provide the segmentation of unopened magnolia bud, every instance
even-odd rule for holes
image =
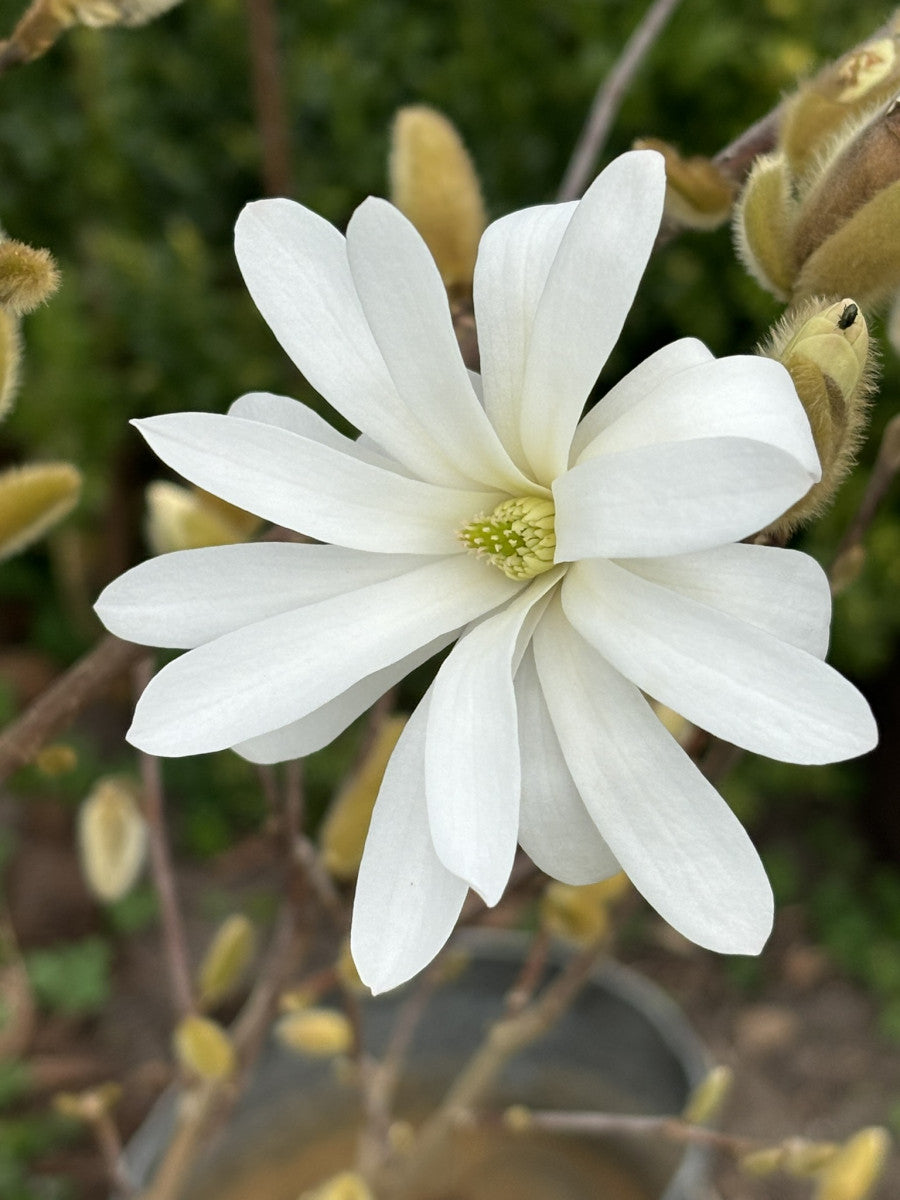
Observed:
[[[531,1111],[525,1105],[514,1105],[507,1108],[503,1114],[503,1126],[512,1133],[523,1133],[529,1131],[533,1124]]]
[[[234,1073],[236,1062],[234,1047],[226,1031],[217,1023],[209,1018],[191,1015],[183,1019],[177,1026],[173,1035],[173,1046],[176,1058],[182,1068],[203,1081],[217,1081],[227,1079]]]
[[[147,844],[146,824],[140,807],[137,785],[128,778],[113,775],[98,782],[80,808],[78,818],[78,843],[82,870],[85,880],[98,899],[108,903],[121,899],[131,889],[144,864]]]
[[[781,1146],[776,1146],[754,1151],[741,1157],[738,1164],[741,1170],[747,1174],[757,1177],[764,1177],[780,1171],[783,1163],[783,1150]]]
[[[12,468],[0,473],[0,562],[20,551],[41,537],[73,509],[80,495],[82,478],[78,470],[68,463],[41,463]]]
[[[890,1146],[890,1137],[885,1129],[878,1127],[871,1127],[861,1131],[848,1140],[839,1150],[820,1178],[818,1189],[815,1194],[815,1200],[866,1200],[882,1174]]]
[[[348,1171],[337,1175],[327,1181],[315,1190],[303,1193],[298,1200],[374,1200],[374,1196],[364,1178],[356,1172]]]
[[[682,1113],[682,1119],[689,1124],[705,1124],[714,1119],[720,1111],[730,1091],[734,1081],[733,1072],[726,1066],[720,1065],[713,1068],[693,1091]]]
[[[348,991],[357,995],[369,995],[369,988],[362,982],[352,956],[349,938],[345,938],[341,946],[335,965],[335,969],[341,985]]]
[[[320,832],[320,843],[325,867],[336,879],[347,880],[354,878],[358,870],[375,802],[387,764],[406,723],[406,717],[392,716],[382,722],[363,761],[342,789],[327,813]]]
[[[241,981],[255,953],[256,939],[254,927],[247,917],[241,914],[235,914],[230,916],[221,924],[209,946],[199,969],[197,978],[199,1001],[204,1007],[214,1005],[236,988]]]
[[[21,359],[21,350],[18,319],[8,310],[0,308],[0,420],[4,417],[11,407],[19,381],[19,367]]]
[[[737,186],[712,160],[703,156],[682,157],[679,151],[667,142],[653,137],[635,140],[634,149],[654,149],[664,156],[666,171],[665,214],[677,224],[691,229],[710,230],[721,226],[729,217]]]
[[[122,1087],[112,1081],[79,1093],[59,1093],[53,1097],[53,1105],[56,1111],[66,1117],[89,1123],[93,1123],[110,1112],[119,1103],[122,1093]]]
[[[694,728],[691,722],[671,708],[656,701],[651,701],[651,706],[658,719],[669,733],[680,745],[685,746],[693,734]]]
[[[117,25],[132,26],[143,24],[172,7],[181,0],[34,0],[31,5],[15,27],[8,41],[0,44],[0,67],[32,61],[45,53],[65,31],[79,24],[94,27]]]
[[[762,352],[786,366],[808,417],[822,468],[822,479],[765,532],[777,539],[786,536],[791,530],[820,513],[851,469],[866,423],[874,372],[866,323],[854,301],[847,299],[829,305],[813,300],[789,312],[775,328]]]
[[[59,742],[44,746],[35,756],[34,764],[39,772],[49,778],[56,778],[69,773],[77,766],[78,760],[77,752],[70,744]]]
[[[284,1015],[276,1024],[276,1033],[280,1041],[290,1049],[312,1057],[330,1057],[347,1053],[353,1043],[353,1032],[351,1024],[344,1014],[336,1010],[324,1008],[308,1008]]]
[[[388,1131],[388,1140],[391,1148],[397,1155],[408,1155],[415,1146],[415,1130],[410,1122],[403,1120],[395,1120],[390,1125]]]
[[[439,112],[426,106],[412,106],[399,110],[394,120],[389,166],[391,199],[416,227],[430,249],[448,291],[467,294],[471,289],[478,244],[486,225],[486,218],[477,174],[460,136],[451,122]]]
[[[59,272],[50,253],[44,249],[37,249],[11,239],[0,241],[0,304],[18,316],[28,313],[47,300],[59,287]]]
[[[597,942],[609,934],[611,922],[607,903],[604,897],[598,897],[591,886],[579,887],[553,882],[547,885],[541,898],[539,911],[542,928],[571,945],[584,946]]]
[[[155,481],[146,488],[147,519],[146,536],[152,553],[161,554],[181,550],[245,542],[261,524],[258,518],[198,489],[188,488],[164,481]]]
[[[781,154],[758,157],[736,204],[733,228],[736,249],[746,268],[763,287],[779,299],[786,300],[790,295],[796,274],[796,263],[792,243],[792,224],[794,216],[794,203],[786,160]]]

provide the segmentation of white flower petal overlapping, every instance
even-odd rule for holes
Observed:
[[[187,755],[231,746],[255,762],[271,762],[312,752],[330,741],[382,693],[440,649],[456,642],[399,741],[378,797],[358,881],[351,945],[361,977],[376,991],[399,984],[426,965],[449,937],[470,886],[494,904],[505,887],[518,842],[549,875],[580,885],[622,869],[672,926],[704,946],[727,952],[757,953],[772,927],[772,895],[758,856],[731,810],[658,721],[644,692],[734,744],[794,762],[826,762],[861,754],[875,743],[874,721],[860,693],[824,663],[830,613],[828,582],[814,561],[796,552],[739,543],[780,515],[820,477],[807,418],[783,367],[760,357],[714,358],[689,338],[660,350],[628,375],[582,419],[586,399],[624,323],[657,233],[665,189],[661,158],[636,151],[613,161],[579,203],[534,208],[494,222],[483,237],[473,286],[483,377],[473,379],[459,356],[442,282],[421,238],[399,212],[382,200],[365,201],[343,235],[307,209],[283,199],[248,206],[236,226],[236,253],[247,284],[270,328],[311,384],[363,434],[354,443],[297,402],[264,394],[245,395],[226,416],[184,412],[137,423],[162,460],[201,488],[328,545],[259,543],[172,554],[143,564],[109,586],[97,606],[108,629],[137,642],[187,649],[155,678],[138,705],[129,739],[155,755]],[[556,512],[556,566],[521,582],[467,553],[456,531],[507,498],[553,496]]]

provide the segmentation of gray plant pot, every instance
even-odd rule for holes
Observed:
[[[653,984],[613,962],[600,966],[563,1020],[541,1040],[508,1063],[489,1102],[497,1110],[517,1102],[533,1108],[606,1111],[648,1114],[677,1114],[709,1067],[708,1056],[676,1005]],[[270,1041],[231,1124],[198,1165],[184,1200],[208,1200],[223,1193],[245,1200],[259,1200],[254,1188],[228,1192],[248,1162],[282,1162],[354,1120],[355,1088],[340,1081],[332,1063],[301,1058]],[[526,941],[519,935],[490,930],[467,931],[458,939],[471,953],[472,961],[458,981],[434,994],[413,1043],[398,1108],[413,1111],[426,1099],[431,1103],[458,1071],[500,1009],[500,1001],[517,977]],[[631,1161],[653,1200],[707,1200],[710,1179],[708,1153],[696,1145],[684,1151],[653,1138],[615,1140],[610,1151],[621,1160]],[[174,1113],[172,1096],[163,1096],[125,1152],[128,1172],[139,1186],[145,1184],[171,1133]],[[366,1045],[377,1054],[384,1045],[407,989],[365,1002],[364,1021]],[[596,1192],[597,1200],[619,1200],[610,1192]],[[334,1163],[332,1170],[346,1169],[349,1163]]]

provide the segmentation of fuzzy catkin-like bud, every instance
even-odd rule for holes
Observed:
[[[573,886],[554,881],[547,884],[540,902],[540,920],[543,928],[566,943],[581,947],[593,944],[605,938],[611,930],[611,906],[629,887],[622,872],[607,879],[593,885]]]
[[[110,1112],[120,1101],[122,1094],[122,1087],[114,1082],[108,1082],[79,1093],[62,1092],[53,1096],[53,1106],[57,1112],[68,1118],[90,1123],[94,1122]]]
[[[234,1073],[236,1062],[234,1047],[226,1031],[217,1022],[205,1017],[191,1015],[182,1019],[173,1033],[173,1047],[176,1058],[181,1067],[199,1079],[212,1082],[227,1079]]]
[[[644,138],[634,141],[634,149],[654,149],[664,156],[666,171],[666,193],[665,206],[666,216],[679,225],[690,229],[711,230],[720,226],[728,219],[736,191],[736,184],[711,160],[703,156],[683,157],[677,149],[665,141],[655,138]]]
[[[240,983],[255,953],[256,943],[255,929],[247,917],[241,914],[232,914],[220,925],[207,950],[199,969],[197,978],[199,1001],[205,1007],[213,1006],[235,989]]]
[[[48,778],[57,778],[69,773],[77,766],[78,758],[76,750],[69,743],[55,742],[44,747],[35,755],[34,764],[38,771]]]
[[[862,1130],[848,1140],[839,1150],[820,1178],[814,1200],[866,1200],[882,1174],[886,1161],[891,1139],[886,1130],[878,1126]]]
[[[388,761],[406,724],[406,718],[394,715],[382,721],[363,761],[339,793],[326,815],[320,834],[320,843],[325,867],[337,880],[352,880],[358,871],[373,809]]]
[[[81,806],[78,817],[78,847],[83,875],[94,895],[103,902],[110,903],[120,899],[131,889],[143,866],[147,847],[147,829],[139,802],[137,785],[130,779],[119,776],[111,776],[99,781]]]
[[[132,27],[146,23],[176,5],[181,0],[33,0],[6,42],[0,42],[0,67],[29,62],[42,56],[64,32],[79,24],[95,28],[120,25]]]
[[[459,133],[447,118],[432,108],[419,105],[399,109],[394,121],[389,166],[391,199],[416,227],[430,249],[448,292],[461,295],[470,294],[478,244],[486,225],[486,217],[477,173]]]
[[[822,479],[766,532],[777,540],[820,513],[851,469],[865,426],[875,370],[870,357],[870,346],[866,323],[854,301],[846,299],[833,304],[813,300],[789,312],[774,329],[762,353],[783,363],[791,376],[810,423],[822,469]]]
[[[186,487],[165,481],[156,481],[147,486],[145,496],[147,508],[146,536],[149,547],[154,554],[162,554],[174,551],[238,543],[248,540],[262,523],[258,518],[199,489]]]
[[[353,1043],[353,1032],[351,1024],[344,1014],[336,1010],[325,1008],[307,1008],[288,1013],[279,1020],[276,1026],[276,1035],[283,1044],[290,1049],[311,1057],[331,1057],[347,1053]]]
[[[682,1119],[689,1124],[704,1124],[710,1122],[718,1115],[730,1092],[734,1081],[733,1072],[726,1066],[720,1065],[711,1069],[706,1076],[692,1092],[682,1113]]]
[[[50,297],[58,288],[60,279],[57,267],[48,250],[32,247],[11,239],[0,240],[0,305],[18,316],[31,312]]]
[[[40,463],[7,469],[0,474],[0,561],[12,556],[36,541],[67,515],[74,507],[80,495],[82,482],[81,473],[69,463]]]

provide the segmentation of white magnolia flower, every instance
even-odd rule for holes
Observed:
[[[315,214],[285,199],[253,203],[238,219],[235,249],[251,294],[280,342],[313,386],[364,435],[352,442],[298,402],[265,393],[243,396],[225,416],[186,412],[137,423],[156,454],[193,483],[246,510],[330,544],[258,543],[175,553],[145,563],[108,587],[97,608],[108,629],[138,642],[189,649],[154,679],[138,706],[129,739],[155,755],[184,755],[230,747],[257,763],[304,755],[322,747],[407,672],[456,642],[394,751],[376,807],[358,882],[352,945],[359,972],[375,991],[396,985],[426,965],[450,934],[470,885],[491,905],[503,893],[518,842],[547,874],[574,885],[595,881],[623,868],[651,904],[689,939],[722,952],[758,952],[772,927],[772,895],[759,859],[737,818],[654,716],[644,692],[729,742],[788,762],[823,763],[861,754],[875,743],[874,721],[860,694],[824,663],[830,612],[829,588],[819,566],[799,552],[736,543],[781,515],[820,475],[807,420],[784,368],[762,357],[714,358],[700,342],[681,340],[651,356],[580,420],[586,399],[622,327],[657,233],[665,188],[662,159],[642,151],[615,160],[578,203],[532,208],[498,220],[483,235],[474,284],[483,376],[468,374],[458,353],[441,279],[419,234],[391,204],[370,198],[355,212],[345,238]]]

